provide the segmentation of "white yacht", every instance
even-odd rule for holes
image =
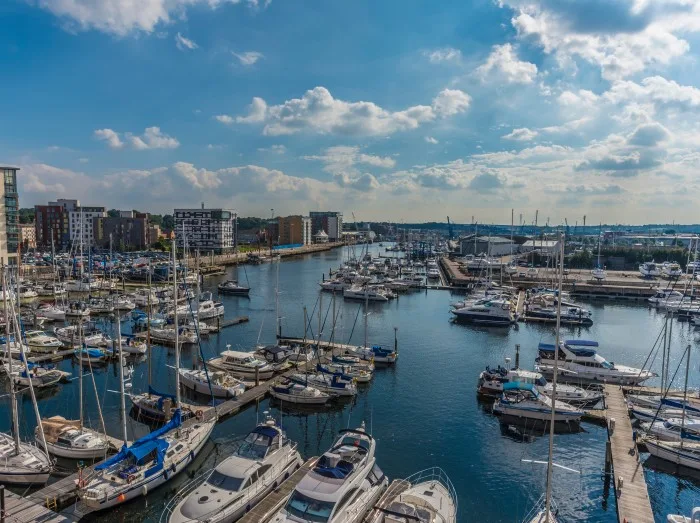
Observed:
[[[653,262],[645,262],[639,265],[639,269],[640,275],[644,278],[654,278],[660,276],[660,271],[657,264]]]
[[[684,422],[681,418],[671,418],[660,421],[657,417],[657,421],[651,422],[642,422],[640,426],[644,432],[662,441],[672,441],[679,442],[682,438],[687,441],[689,440],[693,441],[700,442],[700,419],[687,418]]]
[[[95,314],[108,314],[114,312],[115,308],[114,303],[112,300],[105,298],[93,298],[88,302],[88,306],[91,312]]]
[[[97,287],[97,283],[92,281],[88,278],[82,278],[78,280],[70,280],[65,282],[65,290],[68,292],[89,292],[93,289]]]
[[[290,380],[299,384],[313,387],[323,392],[336,396],[344,396],[342,397],[355,396],[357,393],[357,388],[353,380],[344,379],[340,376],[321,373],[313,374],[294,374],[290,376]]]
[[[104,458],[110,450],[111,446],[105,437],[97,432],[81,426],[80,420],[68,420],[60,416],[55,416],[41,420],[41,422],[45,435],[47,449],[50,454],[60,457],[72,459],[87,459]],[[35,438],[38,445],[42,446],[41,439],[38,426],[35,431]]]
[[[265,422],[257,426],[231,455],[215,467],[186,485],[166,507],[164,514],[170,523],[188,523],[194,521],[205,521],[209,523],[219,523],[236,521],[288,478],[303,463],[297,448],[297,444],[288,439],[280,427],[268,416]]]
[[[322,290],[326,291],[337,292],[342,292],[352,286],[352,283],[345,280],[345,279],[340,278],[338,279],[327,280],[320,283],[319,284]]]
[[[460,308],[454,309],[451,311],[457,318],[474,323],[497,326],[505,326],[509,325],[515,321],[513,313],[511,309],[511,303],[509,300],[495,299],[493,300],[487,300]]]
[[[111,346],[112,340],[106,335],[94,326],[84,326],[81,340],[88,346]],[[78,329],[76,325],[69,325],[69,326],[58,328],[54,328],[54,333],[56,337],[66,345],[73,347],[73,346],[77,345],[78,337]]]
[[[129,297],[124,295],[116,296],[112,301],[115,310],[120,311],[130,311],[136,308],[136,305]]]
[[[383,498],[381,505],[376,505],[363,522],[372,523],[456,523],[457,519],[458,501],[457,495],[453,485],[446,473],[440,467],[434,467],[414,474],[402,481],[402,489],[396,491],[395,495],[387,498],[391,491]]]
[[[162,328],[150,328],[150,336],[152,341],[163,343],[169,343],[171,344],[175,342],[175,338],[178,337],[179,344],[196,344],[198,340],[196,332],[184,327],[179,327],[179,330],[176,334],[176,329],[170,325]]]
[[[520,383],[534,385],[539,392],[551,398],[553,391],[552,383],[548,382],[540,373],[519,369],[509,369],[499,366],[494,369],[488,367],[480,373],[477,388],[477,394],[484,396],[500,396],[506,383]],[[604,396],[602,391],[584,389],[580,387],[558,383],[556,399],[573,405],[584,406],[596,405]]]
[[[438,269],[436,268],[429,268],[427,271],[427,278],[430,279],[438,279],[440,278],[440,274]]]
[[[200,301],[197,310],[196,315],[198,319],[205,319],[214,318],[224,315],[224,304],[210,300],[204,300]]]
[[[637,385],[657,375],[648,370],[624,366],[609,362],[599,355],[594,348],[599,346],[597,342],[584,340],[567,340],[560,344],[558,355],[558,364],[561,381],[587,382],[629,385]],[[539,354],[536,360],[535,370],[546,376],[551,376],[553,371],[555,348],[553,344],[540,343],[538,347]]]
[[[46,304],[41,306],[37,310],[37,314],[45,317],[51,320],[57,321],[61,321],[65,320],[66,316],[66,309],[55,305]]]
[[[664,289],[659,288],[653,296],[647,299],[648,303],[655,305],[659,305],[666,302],[675,302],[683,300],[684,296],[682,292],[668,288]]]
[[[179,369],[181,382],[185,387],[202,394],[216,397],[229,398],[233,398],[238,396],[244,392],[246,388],[244,383],[223,371],[215,371],[207,373],[203,370]]]
[[[271,523],[313,523],[317,522],[332,523],[359,523],[383,492],[389,482],[377,465],[375,456],[376,442],[365,430],[364,422],[360,428],[342,430],[338,439],[329,450],[322,455],[312,470],[305,475],[297,485],[283,508],[271,518]]]
[[[515,382],[503,384],[503,393],[500,399],[496,400],[493,407],[493,412],[505,416],[542,421],[549,421],[578,422],[583,415],[583,411],[561,401],[555,401],[554,415],[552,412],[552,399],[540,393],[534,385]]]
[[[666,278],[671,279],[676,279],[682,276],[683,272],[680,265],[675,262],[663,262],[661,269],[661,275]]]
[[[345,299],[364,300],[378,302],[388,302],[391,296],[389,291],[381,287],[377,287],[353,285],[342,292]]]
[[[297,404],[316,405],[322,405],[327,403],[331,398],[330,394],[321,391],[314,387],[309,386],[291,381],[287,381],[270,387],[270,395],[280,401]]]
[[[266,380],[272,378],[275,372],[273,367],[265,361],[258,359],[251,353],[238,351],[226,350],[222,352],[218,358],[214,358],[208,361],[207,365],[215,369],[226,371],[239,378],[253,379]],[[231,345],[227,345],[228,350]]]
[[[57,352],[59,348],[61,348],[63,344],[57,337],[50,335],[42,331],[27,331],[24,335],[27,344],[32,352],[48,354]]]
[[[137,289],[130,297],[134,304],[140,307],[149,307],[149,302],[151,306],[156,306],[160,304],[161,300],[154,291],[147,289]]]

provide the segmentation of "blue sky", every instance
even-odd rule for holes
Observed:
[[[700,7],[692,0],[530,0],[424,1],[150,0],[9,0],[0,5],[2,21],[0,103],[4,124],[0,133],[0,163],[20,166],[21,205],[32,205],[59,197],[76,197],[86,204],[164,212],[180,206],[226,206],[247,215],[306,213],[310,210],[334,209],[365,219],[404,221],[443,220],[448,213],[455,222],[508,222],[511,207],[529,223],[538,209],[544,219],[597,222],[696,222],[695,206],[700,192],[698,143]]]

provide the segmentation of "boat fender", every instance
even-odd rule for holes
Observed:
[[[289,471],[285,472],[284,480],[285,478],[285,480],[289,478],[289,472],[287,472]]]
[[[190,458],[192,462],[195,458],[194,452],[192,451],[190,451]]]
[[[168,471],[167,469],[163,471],[163,476],[166,481],[168,480]]]
[[[250,511],[251,507],[249,503],[246,507],[246,513]]]
[[[276,489],[278,487],[278,483],[276,480],[273,485],[273,489]]]
[[[148,492],[148,488],[147,485],[143,485],[141,489],[142,496],[146,496]]]
[[[170,468],[173,473],[175,473],[177,469],[175,463],[173,463]]]
[[[203,414],[202,410],[197,410],[195,414],[196,419],[200,421],[202,420]]]

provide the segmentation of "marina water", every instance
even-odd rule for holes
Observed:
[[[526,463],[522,460],[547,460],[548,436],[503,426],[490,411],[490,403],[476,400],[476,380],[486,365],[505,364],[505,356],[514,359],[516,343],[520,345],[520,366],[532,369],[539,341],[553,343],[554,327],[528,323],[505,329],[469,326],[450,322],[449,303],[462,297],[444,290],[423,290],[403,295],[387,304],[369,304],[369,344],[393,345],[396,327],[400,356],[395,367],[378,368],[372,383],[362,387],[355,401],[321,410],[280,409],[280,404],[264,400],[217,424],[213,437],[192,467],[164,487],[122,507],[90,517],[97,521],[158,521],[164,504],[193,474],[203,472],[228,455],[234,441],[246,435],[267,409],[278,419],[306,458],[324,453],[340,429],[357,426],[364,420],[377,442],[377,463],[391,479],[404,477],[429,466],[441,466],[451,478],[459,498],[459,521],[521,521],[545,491],[546,465]],[[603,477],[606,429],[584,422],[580,433],[556,435],[554,462],[578,470],[579,474],[555,468],[553,494],[562,521],[617,521],[614,490],[605,490]],[[219,282],[232,277],[251,285],[250,298],[221,297],[226,307],[226,318],[247,315],[251,322],[227,328],[203,341],[204,358],[214,357],[227,346],[248,351],[257,343],[275,342],[275,299],[277,264],[227,268],[227,275],[205,278],[205,290],[214,290]],[[641,304],[604,300],[588,302],[595,322],[591,328],[562,328],[563,339],[580,338],[600,341],[600,353],[610,361],[641,367],[663,325],[663,315]],[[347,256],[347,249],[335,250],[282,260],[279,265],[281,334],[300,337],[304,334],[303,305],[315,316],[309,322],[315,336],[318,330],[319,282]],[[667,474],[661,465],[643,467],[656,520],[663,521],[667,513],[689,513],[700,502],[700,478]],[[93,373],[109,435],[119,435],[118,369],[112,364]],[[333,336],[337,342],[362,344],[363,332],[362,304],[338,298],[335,304],[341,314]],[[60,415],[74,419],[78,417],[78,387],[76,381],[39,397],[42,416]],[[174,392],[174,349],[155,346],[152,358],[152,385],[161,392]],[[671,367],[673,373],[686,344],[693,344],[691,377],[692,387],[700,386],[699,355],[688,326],[674,322]],[[86,423],[95,428],[101,425],[90,378],[85,381]],[[31,439],[35,425],[28,394],[22,400],[21,429],[25,439]],[[135,365],[133,392],[141,392],[147,388],[147,364],[144,360]],[[191,366],[198,356],[198,347],[183,350],[182,366]],[[145,434],[149,429],[130,418],[128,424],[133,438]],[[331,294],[323,293],[322,317],[330,318]],[[77,376],[77,362],[65,359],[59,366]],[[0,418],[0,430],[9,431],[9,415]],[[97,323],[111,333],[114,326],[105,318]],[[327,340],[332,329],[328,318],[322,331]],[[128,333],[131,324],[125,319],[121,327]],[[372,252],[384,254],[384,249],[373,245]],[[660,372],[660,355],[652,367]],[[75,468],[74,461],[60,465]],[[6,396],[2,408],[9,409]]]

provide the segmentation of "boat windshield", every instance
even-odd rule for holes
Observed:
[[[603,368],[608,369],[614,369],[614,365],[611,363],[607,361],[603,361],[599,363]]]
[[[237,454],[243,457],[254,459],[263,459],[265,456],[272,442],[272,438],[267,435],[254,432],[250,432],[239,448]]]
[[[351,436],[347,436],[342,439],[341,446],[358,446],[368,451],[370,445],[366,440]]]
[[[535,380],[536,385],[539,386],[546,386],[547,384],[547,382],[545,378],[541,376]]]
[[[334,507],[334,503],[317,500],[304,495],[297,491],[294,491],[286,506],[286,511],[292,515],[301,518],[305,521],[320,523],[324,523],[329,521]]]
[[[210,485],[227,491],[234,492],[239,490],[245,478],[232,477],[224,474],[216,470],[215,469],[207,481]]]

